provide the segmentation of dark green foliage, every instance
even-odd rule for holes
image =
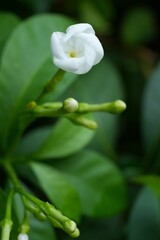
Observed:
[[[160,190],[160,100],[160,67],[159,63],[160,55],[159,41],[160,37],[158,29],[160,22],[158,4],[154,1],[115,1],[105,0],[53,1],[49,0],[45,1],[15,0],[14,4],[9,1],[2,1],[0,19],[0,160],[7,155],[12,155],[12,162],[18,174],[29,190],[42,199],[52,203],[66,215],[77,221],[82,234],[79,239],[91,240],[158,240],[160,236],[160,208],[159,204]],[[45,84],[55,73],[57,69],[52,62],[50,50],[50,36],[53,31],[65,31],[66,27],[74,23],[87,21],[92,24],[104,47],[105,51],[105,58],[87,74],[78,76],[70,73],[65,74],[64,80],[59,84],[54,94],[48,94],[40,103],[48,101],[63,101],[69,97],[74,97],[78,102],[98,103],[120,99],[126,101],[128,110],[120,116],[102,113],[94,113],[92,117],[98,124],[98,129],[94,131],[73,124],[66,119],[39,119],[35,120],[24,115],[19,122],[19,117],[26,109],[26,104],[30,101],[34,101],[40,94]],[[71,239],[64,234],[53,229],[48,221],[40,222],[30,215],[30,222],[31,226],[30,239]],[[5,213],[6,197],[8,182],[7,177],[1,167],[0,194],[0,222],[3,218]],[[11,239],[16,240],[18,227],[21,221],[21,215],[23,208],[19,198],[15,198],[13,215],[14,225],[12,232]],[[40,12],[44,14],[35,15]]]

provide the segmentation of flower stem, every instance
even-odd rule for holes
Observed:
[[[12,226],[12,221],[10,221],[4,220],[2,224],[2,235],[1,240],[9,240],[10,236],[10,234]]]
[[[15,191],[19,193],[27,198],[36,204],[38,204],[38,205],[44,202],[40,200],[24,190],[14,170],[12,166],[8,160],[7,162],[8,158],[7,160],[3,162],[3,166],[11,180],[14,186]]]
[[[62,79],[65,73],[65,71],[61,69],[59,69],[49,82],[45,85],[40,95],[37,100],[38,101],[39,101],[47,94],[54,91],[57,85]]]
[[[94,104],[80,103],[79,104],[77,111],[78,113],[93,112],[106,112],[116,114],[118,114],[122,112],[126,109],[126,105],[123,101],[119,100],[115,100],[117,101],[111,102],[98,104]]]
[[[3,161],[3,166],[11,180],[14,186],[14,191],[12,192],[17,192],[21,195],[25,208],[31,212],[40,220],[44,220],[49,217],[50,222],[55,225],[61,228],[71,236],[74,237],[78,237],[79,235],[79,231],[76,225],[76,223],[65,216],[58,210],[52,205],[50,203],[42,201],[36,197],[32,195],[26,191],[25,190],[21,184],[10,162],[10,159],[4,159],[7,161]],[[12,194],[11,196],[8,200],[6,212],[6,216],[3,222],[2,223],[3,234],[4,238],[1,239],[3,240],[9,240],[9,237],[11,229],[12,223],[10,219],[11,215],[11,207]],[[29,230],[28,218],[27,211],[25,216],[24,221],[21,227],[21,232],[27,233]],[[32,203],[31,205],[29,202],[30,200]]]
[[[29,212],[25,209],[23,221],[19,229],[19,232],[22,233],[28,234],[30,230],[29,221]]]
[[[40,208],[36,205],[31,204],[26,197],[22,196],[22,200],[25,207],[28,211],[32,213],[35,217],[41,221],[44,221],[46,218],[45,214],[42,212]]]
[[[1,240],[9,240],[10,236],[10,234],[12,227],[13,223],[11,219],[11,213],[12,201],[14,193],[13,189],[12,192],[11,190],[8,196],[6,207],[6,210],[5,217],[2,222],[1,224],[2,228],[2,235]]]
[[[14,170],[11,165],[10,160],[11,159],[5,159],[3,162],[3,166],[11,180],[15,188],[19,187],[20,185],[19,179],[18,178]]]

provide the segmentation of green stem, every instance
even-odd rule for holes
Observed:
[[[31,204],[26,197],[22,196],[22,200],[25,207],[28,211],[32,213],[35,217],[41,221],[45,220],[46,218],[46,217],[39,207],[36,205]]]
[[[91,104],[83,103],[79,103],[77,111],[78,113],[93,112],[106,112],[116,114],[123,112],[126,108],[126,104],[122,101],[121,100],[117,100],[113,102],[112,102],[97,104]]]
[[[54,91],[57,85],[62,79],[65,73],[65,71],[61,69],[59,69],[50,81],[44,86],[43,90],[37,100],[38,101],[39,101],[47,94]]]
[[[10,236],[10,234],[12,226],[12,222],[10,221],[8,221],[4,220],[2,227],[2,233],[1,240],[9,240]]]
[[[14,186],[14,191],[18,192],[20,194],[25,205],[26,205],[30,203],[25,201],[28,200],[35,204],[37,207],[38,212],[39,210],[38,216],[40,215],[39,214],[43,213],[43,219],[40,219],[44,221],[45,217],[52,219],[51,218],[55,219],[55,222],[53,219],[54,225],[58,224],[58,228],[62,226],[62,229],[73,237],[78,237],[79,235],[79,230],[78,230],[75,222],[71,220],[66,217],[58,210],[52,205],[47,202],[44,202],[25,191],[18,178],[9,160],[11,159],[5,159],[4,163],[3,161],[3,166],[11,180]],[[7,218],[3,219],[6,221],[2,223],[3,234],[4,238],[1,239],[3,240],[9,240],[9,237],[11,229],[12,224],[9,222],[8,223],[11,212],[10,214],[11,209],[8,207],[6,211],[6,214]],[[21,226],[26,233],[29,229],[29,226],[27,222],[27,218],[25,219],[24,217],[24,224]],[[8,201],[11,203],[11,196]],[[32,211],[33,213],[33,208]]]
[[[51,117],[70,116],[70,113],[81,114],[83,114],[91,112],[106,112],[116,114],[118,114],[122,112],[126,109],[126,105],[123,101],[119,100],[117,100],[117,101],[105,103],[97,104],[79,103],[78,102],[78,107],[75,111],[71,112],[66,111],[64,107],[64,103],[61,102],[47,103],[40,105],[36,105],[35,103],[35,107],[32,109],[31,110],[34,116],[39,117]]]
[[[13,190],[9,193],[6,206],[6,211],[4,220],[2,222],[2,235],[1,240],[9,240],[10,236],[10,234],[12,227],[13,223],[11,219],[11,213],[12,203],[14,192]]]
[[[10,159],[5,159],[3,162],[3,166],[11,180],[15,188],[17,188],[21,186],[21,185],[17,176],[13,168],[12,167],[11,162],[10,164]]]
[[[25,208],[24,218],[22,223],[19,229],[20,234],[21,233],[25,233],[28,234],[30,230],[29,221],[29,213]]]
[[[11,180],[14,186],[16,192],[17,192],[26,197],[26,198],[39,205],[43,203],[44,202],[40,200],[24,190],[14,170],[12,166],[8,160],[7,158],[7,160],[3,162],[3,166]]]
[[[6,213],[5,218],[11,220],[11,211],[12,203],[14,192],[13,190],[9,193],[7,201]]]
[[[8,153],[7,156],[11,156],[12,154],[12,153],[17,145],[21,136],[25,129],[28,125],[28,124],[32,122],[34,118],[35,117],[27,113],[29,112],[25,110],[25,111],[22,112],[19,119],[18,118],[19,124],[20,125],[18,125],[21,129],[17,131],[18,133],[18,134],[15,138],[13,142],[11,142],[10,147],[10,149],[7,149]],[[38,101],[40,101],[44,96],[50,92],[54,91],[57,85],[62,79],[65,73],[65,71],[61,69],[59,69],[49,82],[45,85],[40,95],[37,100]],[[33,107],[33,104],[36,102],[30,102],[31,106],[28,106],[28,108]],[[21,124],[21,123],[23,123],[22,127]],[[25,125],[24,123],[25,121]]]

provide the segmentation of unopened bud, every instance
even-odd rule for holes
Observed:
[[[66,99],[63,103],[63,108],[66,112],[71,113],[76,112],[78,108],[78,103],[75,99],[71,98]]]
[[[75,231],[77,227],[75,222],[71,220],[67,219],[69,220],[66,220],[63,224],[64,229],[69,233],[75,232]]]
[[[79,237],[80,233],[79,229],[77,227],[76,230],[72,233],[69,235],[73,238],[75,238]]]
[[[116,102],[115,100],[115,105],[116,113],[120,113],[123,112],[126,108],[126,103],[121,100],[117,100]]]
[[[26,107],[29,111],[30,110],[34,109],[37,105],[35,101],[32,101],[28,103]]]
[[[25,233],[20,233],[18,236],[18,240],[29,240],[29,238],[27,234]]]

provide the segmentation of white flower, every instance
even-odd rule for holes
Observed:
[[[78,74],[82,74],[86,73],[103,58],[104,54],[103,48],[99,40],[95,35],[95,31],[94,30],[90,24],[80,23],[81,24],[76,24],[71,26],[67,28],[66,33],[60,32],[53,32],[51,38],[51,48],[53,56],[53,61],[56,66],[66,71],[71,72]]]
[[[18,240],[29,240],[29,238],[27,234],[25,233],[20,233],[18,236]]]

